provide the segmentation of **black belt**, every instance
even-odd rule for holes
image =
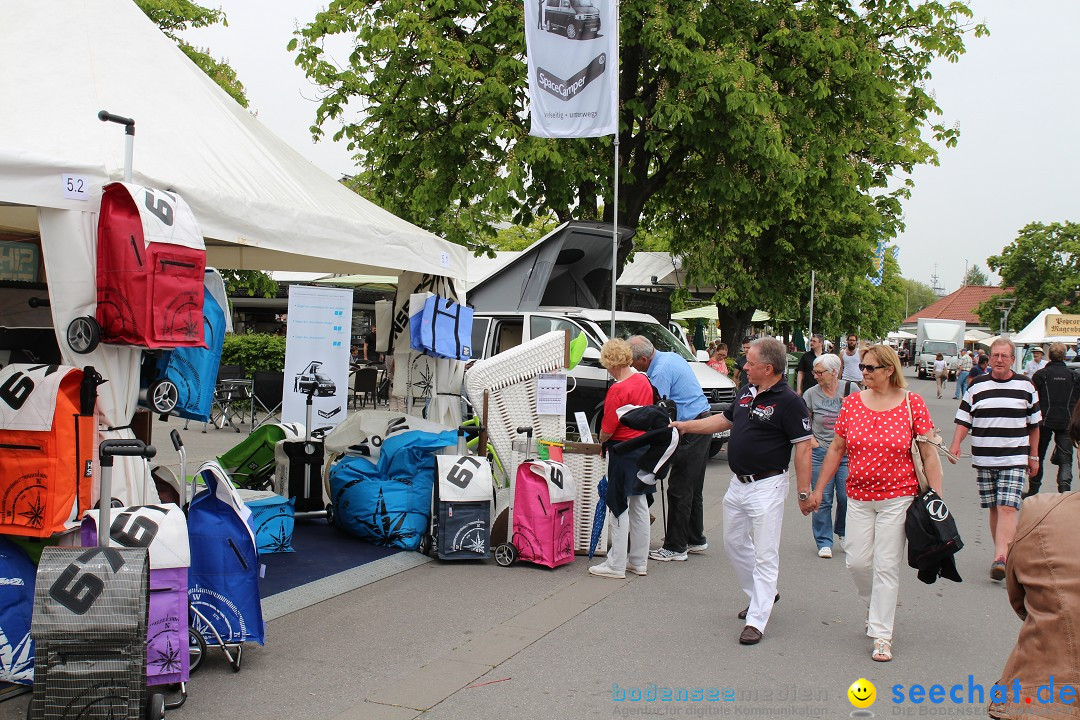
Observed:
[[[741,483],[746,484],[752,483],[764,479],[777,476],[782,474],[787,471],[782,470],[778,471],[771,471],[754,474],[736,474],[735,476]]]

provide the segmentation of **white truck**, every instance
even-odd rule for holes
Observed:
[[[915,348],[917,376],[921,379],[934,377],[934,364],[937,354],[941,353],[947,363],[950,379],[956,378],[959,352],[963,345],[966,328],[966,321],[929,318],[919,318],[917,322],[917,335]]]

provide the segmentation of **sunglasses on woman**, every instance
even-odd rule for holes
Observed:
[[[887,367],[887,366],[867,364],[859,364],[858,367],[861,371],[868,373],[872,373],[879,369],[883,369]]]

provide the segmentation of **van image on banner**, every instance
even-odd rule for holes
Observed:
[[[561,32],[569,39],[588,39],[596,36],[601,27],[600,12],[589,0],[538,0],[539,18],[538,28],[550,32]]]

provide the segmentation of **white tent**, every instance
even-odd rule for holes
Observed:
[[[95,303],[96,222],[103,184],[123,178],[125,140],[122,126],[98,120],[100,110],[135,119],[133,182],[178,193],[187,201],[206,239],[208,264],[223,268],[395,274],[402,270],[465,281],[468,253],[364,200],[309,163],[239,106],[185,56],[130,0],[14,0],[4,3],[0,35],[0,92],[9,110],[0,114],[0,233],[39,235],[50,288],[52,322],[62,332],[74,317],[93,314]],[[65,364],[95,366],[110,382],[101,387],[99,404],[106,427],[126,426],[135,410],[141,352],[133,348],[103,345],[88,355],[74,355],[61,340]],[[142,497],[130,467],[116,471],[116,496],[128,500]]]
[[[974,329],[969,329],[965,331],[964,343],[980,343],[991,337],[990,333]]]
[[[718,309],[716,305],[707,305],[701,307],[687,310],[671,314],[672,319],[686,319],[703,318],[718,321]],[[770,318],[769,314],[760,310],[756,310],[751,319],[751,323],[760,323],[767,322]]]
[[[888,333],[886,337],[889,340],[900,340],[915,339],[916,335],[912,333],[906,331],[900,330]]]
[[[1077,342],[1077,336],[1049,336],[1045,334],[1047,316],[1061,314],[1057,307],[1050,307],[1042,311],[1023,329],[1009,338],[1017,345],[1036,344],[1048,344],[1054,342],[1062,342],[1069,346]]]
[[[0,35],[0,91],[9,111],[0,114],[0,203],[85,211],[97,207],[103,183],[121,178],[124,161],[123,127],[97,119],[100,109],[135,119],[133,182],[178,192],[189,204],[208,242],[208,264],[227,268],[393,274],[403,269],[464,279],[468,252],[398,218],[353,193],[305,159],[238,105],[193,63],[129,0],[16,0],[4,3]],[[65,197],[62,174],[83,177],[87,194],[84,201]],[[32,214],[6,213],[0,207],[0,227],[34,219]]]

